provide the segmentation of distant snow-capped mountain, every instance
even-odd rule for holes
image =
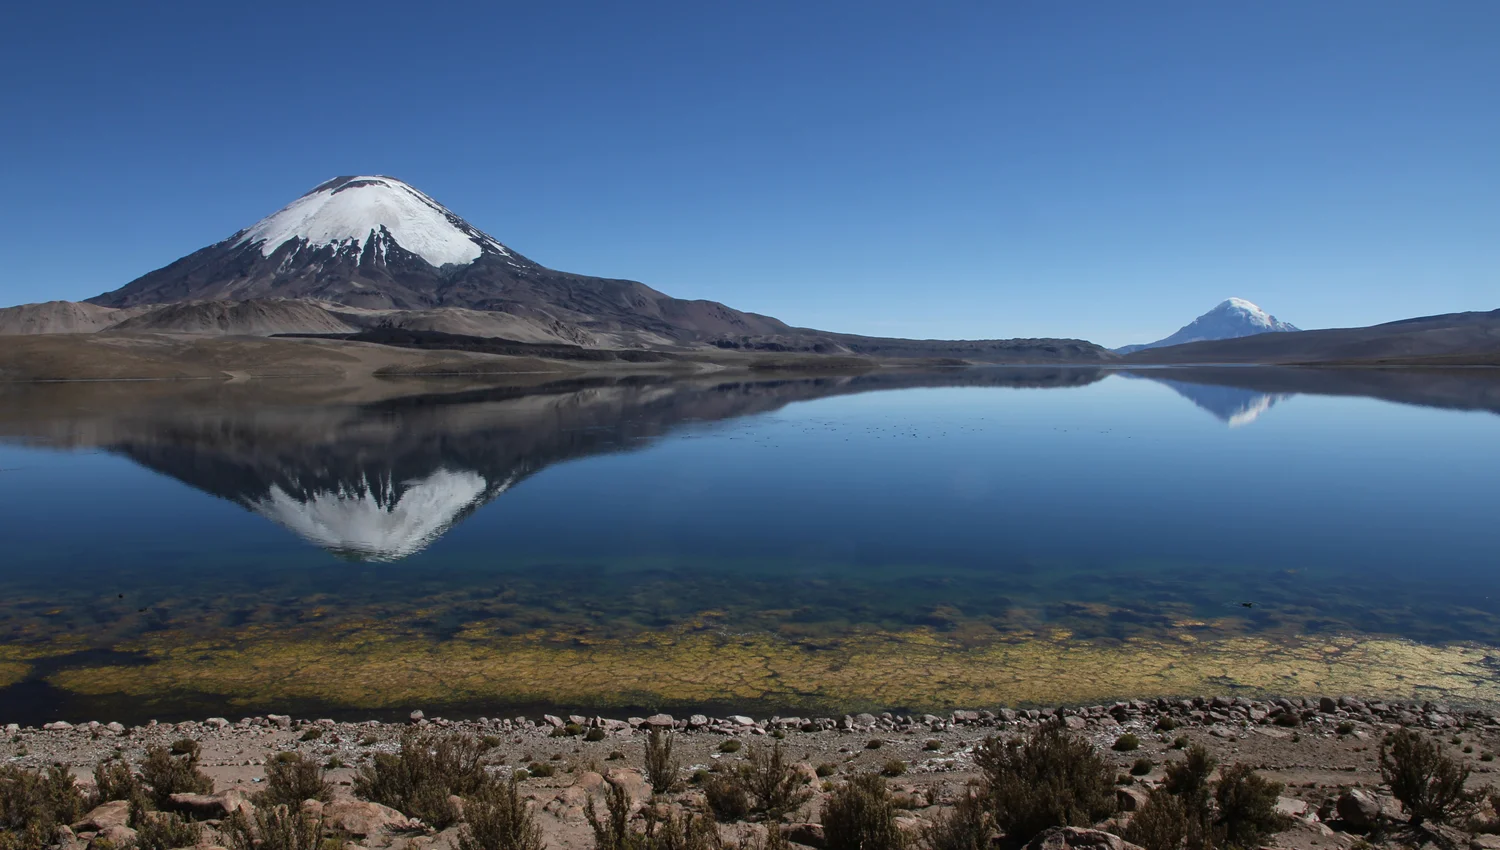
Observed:
[[[1118,354],[1125,354],[1145,349],[1158,348],[1200,341],[1230,339],[1274,332],[1296,332],[1300,329],[1271,315],[1252,302],[1239,298],[1229,298],[1168,337],[1150,343],[1129,345],[1115,349]]]

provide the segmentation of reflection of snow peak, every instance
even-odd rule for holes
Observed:
[[[303,500],[274,485],[265,498],[249,503],[251,509],[319,546],[336,551],[347,552],[373,560],[395,560],[419,552],[447,530],[459,515],[486,494],[487,480],[473,472],[440,469],[428,477],[405,482],[398,487],[392,482],[364,480],[352,487],[320,491]]]
[[[1250,424],[1277,402],[1288,396],[1282,395],[1262,394],[1257,396],[1240,409],[1229,416],[1226,421],[1229,427],[1234,428]]]

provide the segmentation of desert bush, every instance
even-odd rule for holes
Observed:
[[[1164,715],[1159,717],[1155,725],[1156,730],[1164,732],[1169,732],[1175,730],[1180,725],[1178,721],[1169,715]]]
[[[866,749],[878,749],[883,746],[883,739],[870,739],[866,744]]]
[[[1419,825],[1426,821],[1444,822],[1470,814],[1477,806],[1479,795],[1465,790],[1465,784],[1471,771],[1468,766],[1442,752],[1437,744],[1408,729],[1401,729],[1386,736],[1382,741],[1379,753],[1379,765],[1383,780],[1392,788],[1392,794],[1406,807],[1411,825]]]
[[[942,748],[942,742],[937,739],[930,739],[925,741],[923,749],[926,751],[940,751]]]
[[[144,811],[137,802],[131,808],[131,826],[137,831],[136,850],[170,850],[174,848],[193,847],[199,841],[202,831],[198,824],[184,821],[181,817],[173,813]]]
[[[1190,746],[1190,739],[1185,735],[1179,735],[1172,741],[1171,746],[1173,749],[1184,750]]]
[[[588,729],[584,735],[584,741],[595,742],[601,741],[606,738],[606,734],[603,728],[595,726]]]
[[[33,771],[14,766],[0,766],[0,849],[41,847],[50,844],[56,827],[72,823],[83,816],[86,800],[72,777],[70,768],[65,765],[55,765],[44,771]]]
[[[1355,730],[1355,725],[1352,721],[1344,720],[1339,723],[1336,728],[1337,735],[1344,736],[1352,734]]]
[[[1185,760],[1167,765],[1162,785],[1167,792],[1180,798],[1188,808],[1189,812],[1206,816],[1210,811],[1211,779],[1218,762],[1202,745],[1193,745],[1187,749]]]
[[[645,773],[654,793],[668,793],[676,786],[681,766],[679,761],[673,754],[675,736],[656,727],[651,728],[645,747]]]
[[[315,726],[307,729],[303,732],[299,739],[300,741],[307,742],[313,741],[319,739],[323,733],[323,728]]]
[[[321,850],[322,820],[298,809],[282,805],[257,808],[252,816],[246,816],[243,810],[237,811],[223,822],[220,830],[230,850]]]
[[[902,850],[905,838],[895,824],[896,810],[882,777],[870,773],[852,778],[840,788],[836,788],[823,807],[822,820],[828,850]]]
[[[893,759],[885,762],[880,771],[881,775],[888,777],[896,777],[905,774],[908,768],[907,762],[897,759]]]
[[[985,807],[983,799],[976,794],[964,793],[951,810],[939,814],[931,820],[921,833],[920,843],[923,850],[987,850],[991,843],[993,828],[993,819]]]
[[[552,764],[544,762],[531,762],[526,769],[530,777],[549,778],[555,775],[556,769]]]
[[[403,736],[400,750],[397,754],[376,753],[372,764],[362,768],[354,778],[353,790],[358,797],[392,807],[411,817],[416,817],[438,829],[446,828],[458,819],[448,799],[450,795],[470,796],[479,792],[489,780],[482,764],[482,747],[476,739],[458,734],[444,735],[434,733],[410,732]]]
[[[703,783],[705,799],[711,811],[718,820],[728,823],[741,820],[748,816],[751,810],[750,796],[740,770],[727,770],[710,774]]]
[[[783,745],[778,741],[771,745],[752,748],[748,754],[747,769],[741,773],[747,783],[747,790],[754,799],[756,810],[778,816],[805,802],[810,793],[786,757]]]
[[[457,840],[457,850],[545,850],[540,829],[524,798],[519,794],[519,780],[513,777],[509,782],[489,782],[478,792],[464,799],[464,824],[460,829]]]
[[[139,778],[127,763],[121,760],[110,760],[98,763],[93,772],[96,802],[101,803],[120,800],[135,801],[145,795]]]
[[[1287,821],[1275,810],[1276,802],[1283,786],[1260,776],[1247,764],[1234,764],[1222,771],[1215,792],[1218,813],[1217,818],[1216,843],[1225,847],[1251,850],[1285,827]]]
[[[1142,757],[1135,760],[1132,765],[1130,770],[1131,776],[1143,776],[1150,773],[1154,767],[1154,763],[1151,759]]]
[[[815,771],[816,776],[820,778],[825,778],[833,775],[838,772],[837,766],[830,763],[821,763],[816,766]]]
[[[171,750],[159,746],[150,748],[140,766],[140,777],[150,788],[149,798],[157,808],[167,808],[173,793],[197,793],[204,794],[213,792],[213,781],[198,768],[200,750],[196,742],[186,740],[175,743]]]
[[[646,740],[646,781],[651,784],[651,792],[655,795],[663,795],[676,787],[676,777],[682,770],[682,764],[672,753],[673,735],[651,726],[651,733]]]
[[[605,785],[606,813],[601,817],[591,796],[586,803],[586,817],[594,834],[596,850],[718,850],[721,846],[716,829],[709,819],[690,814],[661,816],[653,806],[646,809],[644,831],[637,832],[630,828],[630,798],[624,791],[611,783]]]
[[[1122,834],[1123,839],[1149,850],[1181,850],[1188,838],[1190,823],[1188,812],[1181,798],[1160,787],[1151,792],[1146,802],[1134,815]],[[1203,847],[1201,841],[1188,847]]]
[[[984,774],[986,790],[997,827],[1015,841],[1024,842],[1047,828],[1058,826],[1089,826],[1115,812],[1114,769],[1086,741],[1070,736],[1059,725],[1050,725],[1022,739],[1004,740],[990,736],[975,749],[975,762]]]
[[[1112,746],[1114,750],[1122,752],[1134,751],[1139,748],[1140,744],[1139,737],[1132,733],[1126,733],[1117,737]]]
[[[325,779],[323,769],[315,760],[297,753],[286,753],[290,758],[279,757],[267,763],[265,773],[265,789],[257,796],[256,805],[285,805],[295,808],[308,798],[326,802],[332,799],[332,784]]]

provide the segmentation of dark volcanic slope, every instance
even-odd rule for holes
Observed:
[[[1135,352],[1122,357],[1122,364],[1178,364],[1257,363],[1276,364],[1323,363],[1414,364],[1453,365],[1468,363],[1500,365],[1500,310],[1489,312],[1468,312],[1418,318],[1361,328],[1301,331],[1297,333],[1271,333],[1235,339],[1200,342]]]
[[[369,310],[429,311],[455,308],[519,316],[545,329],[547,336],[600,348],[719,347],[733,349],[911,357],[949,356],[1006,362],[1103,361],[1114,354],[1082,340],[914,341],[870,338],[793,328],[772,317],[736,310],[714,301],[675,299],[636,281],[583,276],[549,269],[512,250],[409,185],[389,177],[339,177],[321,185],[249,228],[89,301],[96,306],[121,307],[188,302],[302,299]],[[388,316],[381,320],[400,325],[406,320]],[[341,320],[367,327],[358,317]]]

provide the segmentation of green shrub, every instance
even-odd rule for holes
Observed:
[[[584,736],[585,740],[591,742],[603,741],[607,736],[603,728],[595,726],[588,729]]]
[[[900,776],[906,773],[908,767],[905,761],[895,759],[886,761],[880,771],[881,775],[887,777],[895,777]]]
[[[563,728],[564,735],[571,737],[581,736],[584,732],[584,728],[580,725],[576,723],[568,723]]]
[[[323,733],[323,728],[315,726],[305,730],[299,738],[300,741],[307,742],[313,741],[319,739]]]
[[[815,767],[815,774],[822,779],[833,775],[838,772],[837,766],[829,763],[821,763]]]
[[[1202,745],[1193,745],[1187,749],[1185,760],[1167,765],[1162,785],[1167,792],[1183,800],[1191,814],[1198,814],[1206,818],[1210,812],[1211,779],[1218,762]]]
[[[1169,732],[1178,728],[1180,724],[1177,720],[1172,717],[1167,715],[1160,716],[1155,725],[1156,730],[1164,732]]]
[[[499,735],[489,734],[481,737],[480,742],[485,752],[491,751],[502,745],[503,740]]]
[[[1112,746],[1114,750],[1122,752],[1132,751],[1138,749],[1140,745],[1140,740],[1134,733],[1126,733],[1117,737]]]
[[[200,759],[201,755],[201,745],[195,740],[188,738],[183,738],[175,741],[170,745],[170,754],[176,756],[187,756],[196,761]]]
[[[645,832],[636,832],[630,826],[630,799],[623,790],[610,783],[605,783],[606,813],[601,818],[592,797],[587,800],[585,812],[594,835],[596,850],[719,850],[721,845],[712,821],[692,814],[671,814],[663,816],[652,806],[645,810]],[[769,850],[779,837],[779,830],[774,830],[778,835],[763,845]],[[776,850],[784,849],[785,841],[775,843]]]
[[[953,808],[934,817],[923,830],[921,837],[921,846],[926,850],[988,850],[992,843],[993,821],[980,796],[967,793],[960,797]]]
[[[397,754],[376,753],[372,764],[362,768],[354,778],[353,790],[358,797],[391,807],[411,817],[415,817],[440,830],[454,823],[458,817],[448,799],[450,795],[469,796],[478,793],[488,780],[482,764],[482,746],[473,738],[457,734],[445,735],[412,731],[403,736],[400,750]]]
[[[305,800],[312,799],[327,802],[332,799],[332,784],[325,779],[323,768],[312,758],[296,753],[283,753],[291,758],[279,757],[267,763],[265,773],[265,788],[257,795],[256,806],[286,805],[296,809]]]
[[[71,769],[66,765],[55,765],[44,771],[31,771],[15,766],[0,766],[0,847],[10,841],[10,846],[18,848],[41,847],[52,843],[55,828],[78,821],[86,811],[85,798],[72,778]]]
[[[204,794],[213,792],[213,781],[198,768],[200,751],[196,742],[187,741],[192,746],[181,748],[180,754],[174,755],[166,748],[158,746],[150,748],[140,766],[140,777],[150,788],[150,799],[158,809],[168,808],[171,795],[177,793],[197,793]],[[173,749],[178,750],[178,746],[174,744]]]
[[[1344,720],[1339,723],[1336,728],[1336,733],[1341,736],[1346,736],[1352,734],[1355,730],[1355,725],[1352,721]]]
[[[742,747],[742,742],[736,739],[727,739],[721,743],[718,747],[719,752],[730,754],[738,752]]]
[[[854,777],[833,792],[823,807],[822,820],[828,850],[902,850],[905,842],[902,834],[895,824],[896,810],[882,777],[872,774]]]
[[[173,850],[173,848],[194,847],[201,837],[202,829],[198,824],[186,822],[176,814],[163,812],[148,812],[133,806],[131,816],[131,825],[137,831],[136,850]]]
[[[942,748],[942,742],[937,739],[929,739],[924,744],[923,750],[928,751],[940,751]]]
[[[1216,843],[1237,850],[1253,850],[1286,826],[1286,820],[1275,810],[1276,802],[1283,786],[1260,776],[1247,764],[1234,764],[1224,770],[1215,790],[1215,799],[1218,810]]]
[[[1411,824],[1419,825],[1426,821],[1441,823],[1470,814],[1477,806],[1479,796],[1464,789],[1471,770],[1465,764],[1443,753],[1437,744],[1408,729],[1401,729],[1386,736],[1380,745],[1379,764],[1383,780],[1390,786],[1392,793],[1405,807]]]
[[[376,745],[379,741],[378,737],[372,734],[366,734],[359,739],[359,745],[366,747]],[[488,736],[485,740],[487,743],[492,736]],[[496,739],[497,744],[498,746],[498,739]]]
[[[247,817],[240,809],[222,823],[221,830],[229,850],[321,850],[322,821],[298,809],[282,805],[257,808],[252,817]]]
[[[511,774],[512,778],[518,781],[523,781],[530,778],[530,772],[524,768],[517,768]]]
[[[624,753],[619,751],[611,751],[609,755],[606,757],[606,761],[618,761],[623,760],[626,758]]]
[[[651,784],[654,793],[666,794],[676,786],[681,767],[680,762],[673,754],[675,736],[652,726],[645,747],[645,773],[647,781]]]
[[[1149,774],[1155,766],[1151,759],[1142,757],[1135,760],[1131,767],[1130,772],[1132,776],[1143,776]]]
[[[865,745],[866,749],[878,749],[883,746],[883,739],[871,739]]]
[[[555,767],[549,763],[543,762],[533,762],[528,765],[527,770],[530,777],[549,778],[555,775],[556,771]]]
[[[1054,723],[1022,739],[1001,740],[991,736],[975,749],[975,762],[984,775],[985,788],[997,827],[1015,841],[1023,843],[1044,830],[1056,826],[1089,826],[1115,812],[1114,769],[1085,741],[1071,736]]]
[[[519,780],[513,776],[509,783],[489,782],[475,794],[464,798],[464,823],[457,835],[457,850],[544,850],[540,827],[519,791]]]
[[[1185,735],[1178,735],[1173,741],[1171,745],[1172,749],[1185,750],[1190,746],[1190,739]]]

